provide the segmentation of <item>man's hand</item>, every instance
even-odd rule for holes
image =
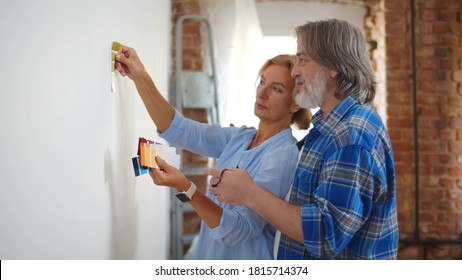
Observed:
[[[217,184],[221,174],[221,179],[217,186],[209,189],[210,192],[216,196],[218,200],[227,203],[234,205],[246,205],[248,200],[252,198],[252,189],[256,186],[251,177],[247,172],[247,171],[235,168],[231,168],[224,171],[222,175],[222,171],[217,169],[206,169],[204,172],[205,175],[210,175],[214,178],[211,179],[211,184]]]

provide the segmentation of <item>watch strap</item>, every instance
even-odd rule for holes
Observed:
[[[191,200],[193,196],[197,189],[197,187],[192,181],[189,188],[187,191],[185,191],[176,193],[177,198],[183,202],[186,202]]]

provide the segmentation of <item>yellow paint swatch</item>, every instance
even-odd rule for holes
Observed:
[[[115,41],[114,41],[112,45],[112,51],[118,52],[120,47],[120,43]]]
[[[120,47],[120,43],[119,43],[115,41],[112,43],[111,60],[111,80],[112,78],[111,87],[111,91],[114,92],[115,92],[115,59]]]
[[[115,41],[112,44],[111,58],[112,66],[112,72],[116,71],[115,70],[115,59],[120,47],[120,43],[119,43]]]

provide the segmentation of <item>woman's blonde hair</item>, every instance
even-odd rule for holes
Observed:
[[[258,73],[260,76],[266,68],[273,64],[285,67],[291,72],[295,64],[296,60],[296,56],[287,54],[281,54],[267,60],[260,69]],[[292,116],[292,125],[298,129],[303,130],[308,129],[311,123],[311,111],[301,108]],[[294,88],[292,94],[294,97],[297,92],[299,88],[295,86],[295,80],[294,82]]]

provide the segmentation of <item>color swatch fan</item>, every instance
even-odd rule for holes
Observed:
[[[140,137],[139,139],[137,156],[131,159],[134,167],[135,176],[139,176],[151,172],[151,168],[158,168],[155,159],[156,156],[162,156],[162,144]]]

